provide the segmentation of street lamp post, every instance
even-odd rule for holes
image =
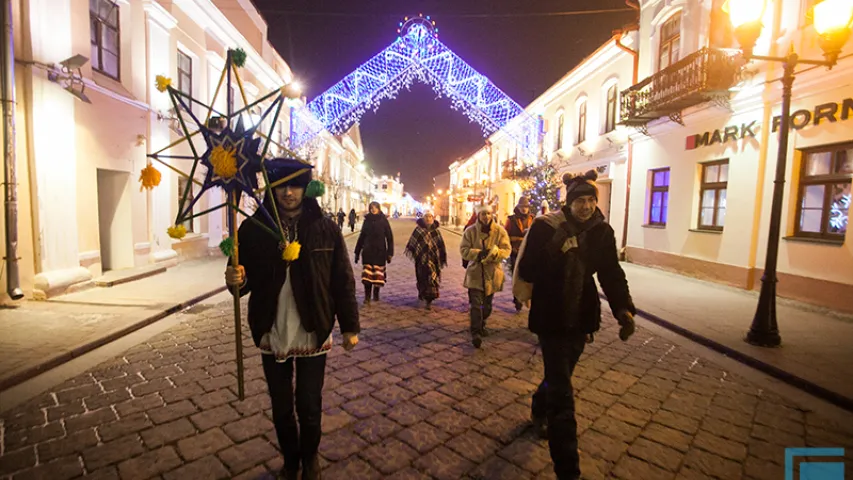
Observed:
[[[745,339],[750,344],[765,347],[775,347],[781,344],[776,314],[777,263],[786,170],[790,115],[790,107],[795,67],[800,64],[824,66],[830,69],[835,65],[842,48],[850,36],[853,19],[853,0],[824,0],[813,8],[814,27],[820,37],[820,45],[824,53],[825,60],[813,60],[801,59],[793,50],[784,57],[753,55],[753,48],[763,26],[761,22],[766,6],[766,0],[728,0],[725,7],[729,14],[745,59],[779,62],[783,64],[781,119],[779,130],[778,149],[765,264],[758,304],[751,327]]]

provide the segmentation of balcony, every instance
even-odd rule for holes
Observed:
[[[681,110],[712,100],[728,100],[730,88],[735,85],[739,67],[733,54],[717,49],[703,48],[640,82],[621,93],[621,123],[628,126],[641,127],[653,120],[667,116],[680,123]]]

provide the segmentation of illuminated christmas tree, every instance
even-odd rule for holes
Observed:
[[[522,190],[522,194],[529,198],[532,212],[538,212],[543,202],[547,201],[550,209],[553,210],[560,208],[559,192],[562,185],[555,165],[551,162],[542,160],[533,165],[527,165],[516,173],[517,177]]]

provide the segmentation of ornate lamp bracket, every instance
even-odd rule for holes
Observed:
[[[680,110],[669,114],[669,116],[668,116],[670,120],[684,126],[684,124]]]

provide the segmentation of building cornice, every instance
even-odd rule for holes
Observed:
[[[143,0],[143,8],[149,19],[168,32],[177,26],[178,22],[176,18],[170,14],[167,10],[154,0]]]
[[[183,11],[199,25],[219,40],[225,43],[227,48],[242,48],[247,54],[246,67],[263,85],[266,90],[277,88],[291,79],[281,79],[273,67],[265,62],[263,58],[251,44],[216,6],[211,0],[173,0],[174,4]]]

